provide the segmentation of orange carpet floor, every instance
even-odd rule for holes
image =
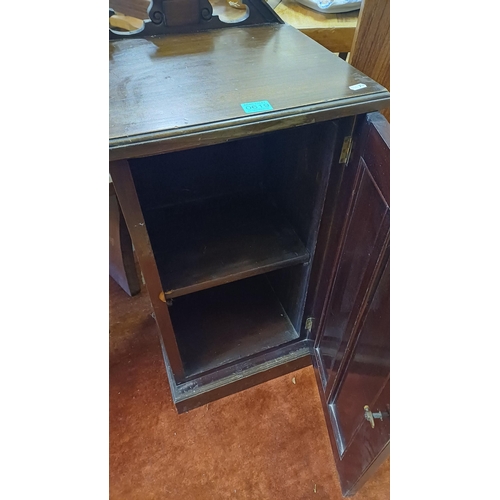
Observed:
[[[114,281],[110,278],[110,478],[110,500],[220,500],[229,499],[262,500],[333,500],[342,499],[332,452],[312,367],[308,367],[180,415],[176,413],[171,397],[154,320],[151,316],[146,291],[131,299]],[[353,498],[357,500],[387,500],[389,496],[389,460]]]

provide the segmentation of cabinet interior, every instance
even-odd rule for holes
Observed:
[[[130,166],[172,322],[186,378],[194,377],[302,338],[304,308],[312,262],[331,168],[337,128],[336,122],[324,122],[209,146],[129,161]]]

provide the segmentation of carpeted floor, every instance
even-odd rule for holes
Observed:
[[[110,500],[141,500],[156,499],[179,500],[245,499],[252,500],[282,499],[291,500],[334,500],[342,498],[336,473],[334,461],[312,367],[308,367],[181,415],[177,414],[172,402],[154,321],[150,315],[150,307],[145,290],[133,298],[128,297],[114,281],[110,278]],[[389,498],[389,461],[387,461],[353,499],[358,500],[385,500]]]

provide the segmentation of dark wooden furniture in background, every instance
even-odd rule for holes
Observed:
[[[109,274],[120,286],[128,295],[133,296],[140,292],[140,283],[136,268],[132,242],[114,189],[113,183],[110,180],[109,185]]]
[[[119,25],[113,23],[111,18],[115,17],[116,11],[110,5],[109,12],[110,23],[109,28],[109,35],[110,39],[160,36],[165,35],[196,32],[224,28],[233,23],[233,19],[225,20],[215,12],[212,3],[208,0],[150,0],[147,16],[143,17],[143,22],[138,26],[128,26],[124,29]],[[245,15],[237,14],[238,26],[251,26],[280,23],[284,23],[266,2],[261,0],[245,0],[244,4],[238,0],[234,0],[233,4],[245,8]],[[229,7],[233,10],[242,10]]]
[[[351,51],[349,58],[349,63],[385,87],[390,91],[390,4],[389,0],[363,0],[355,33]],[[381,111],[390,122],[390,110],[387,108]]]
[[[327,14],[321,13],[304,6],[293,0],[267,0],[266,2],[285,23],[294,27],[329,50],[335,53],[347,53],[351,51],[358,20],[359,10],[337,14]],[[121,24],[125,25],[129,24],[129,29],[134,30],[140,20],[148,18],[147,9],[149,5],[149,0],[110,0],[109,7],[124,15],[133,17],[133,24],[130,24],[130,18],[121,19]],[[209,0],[213,7],[213,15],[217,15],[225,22],[240,16],[241,11],[233,9],[227,5],[226,0]]]
[[[380,145],[385,136],[378,115],[367,114],[387,106],[389,97],[387,90],[292,27],[278,24],[110,42],[110,172],[152,304],[174,403],[180,413],[311,363],[311,354],[316,362],[319,387],[338,460],[343,492],[351,495],[366,477],[366,463],[376,463],[381,443],[366,448],[376,457],[355,450],[360,436],[372,441],[381,426],[372,427],[365,419],[364,405],[378,411],[377,393],[379,373],[371,369],[371,355],[383,358],[388,324],[383,323],[371,330],[387,301],[388,209],[388,150]]]

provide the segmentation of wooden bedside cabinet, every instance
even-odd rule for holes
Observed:
[[[375,111],[388,106],[389,93],[381,86],[293,28],[279,23],[154,37],[110,41],[110,174],[129,230],[154,311],[174,403],[180,413],[314,362],[337,461],[344,463],[343,493],[353,493],[386,447],[387,439],[369,452],[356,450],[362,433],[383,433],[388,421],[376,419],[388,373],[388,326],[386,319],[388,285],[389,163],[386,125]],[[373,430],[365,414],[364,405],[369,405],[376,422]]]

